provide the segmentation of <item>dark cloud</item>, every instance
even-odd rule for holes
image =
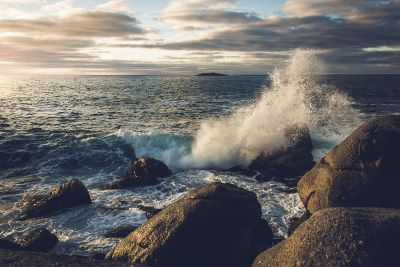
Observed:
[[[87,38],[90,37],[116,37],[141,34],[145,32],[142,28],[138,26],[138,21],[133,17],[123,14],[98,11],[93,12],[82,12],[71,14],[65,17],[52,17],[46,18],[42,17],[34,19],[14,19],[0,20],[0,31],[5,32],[14,32],[28,34],[39,34],[60,36],[81,37]]]
[[[208,23],[213,24],[226,24],[249,23],[259,21],[262,19],[256,15],[252,13],[240,12],[235,11],[217,10],[193,10],[189,12],[180,13],[176,14],[172,14],[164,16],[164,19],[185,22],[198,22],[204,24]]]

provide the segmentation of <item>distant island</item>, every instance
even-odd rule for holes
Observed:
[[[210,73],[201,73],[194,76],[228,76],[227,74],[217,73],[212,72]]]

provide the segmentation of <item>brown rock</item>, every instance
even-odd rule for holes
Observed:
[[[297,186],[300,197],[308,210],[312,213],[321,209],[340,206],[347,207],[377,207],[400,208],[400,200],[397,189],[400,185],[396,169],[400,164],[398,153],[400,149],[400,116],[392,115],[376,118],[362,125],[340,144],[332,150],[311,170],[302,177]]]

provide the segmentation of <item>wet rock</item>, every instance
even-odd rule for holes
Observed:
[[[398,190],[400,183],[398,176],[398,166],[400,166],[400,158],[398,154],[400,150],[400,115],[390,115],[376,118],[362,125],[339,145],[332,150],[312,169],[303,176],[297,186],[300,197],[306,207],[311,213],[329,207],[377,207],[400,208],[400,197],[398,197]]]
[[[65,181],[58,186],[54,188],[51,192],[46,195],[35,196],[22,202],[23,215],[20,219],[26,219],[34,217],[40,217],[48,215],[54,212],[62,210],[71,207],[84,204],[90,204],[91,202],[90,196],[88,191],[81,181],[75,179],[71,179],[73,180]]]
[[[263,154],[259,155],[256,159],[252,161],[248,168],[260,172],[260,174],[255,178],[260,182],[264,182],[274,177],[294,177],[302,175],[313,167],[315,163],[311,152],[312,148],[311,137],[308,128],[305,126],[293,126],[285,130],[285,134],[288,141],[289,147],[285,149],[277,151],[267,155]]]
[[[149,219],[161,211],[163,209],[158,209],[150,206],[140,205],[138,205],[137,208],[145,212],[147,218]]]
[[[113,228],[106,232],[106,233],[104,236],[107,238],[124,238],[130,234],[132,232],[137,229],[138,226],[136,225],[123,225],[115,228]]]
[[[21,245],[24,250],[38,252],[47,252],[53,248],[58,242],[58,237],[51,233],[51,232],[44,228],[39,228],[30,232],[26,235],[24,236],[20,242]]]
[[[14,243],[14,242],[4,238],[0,238],[0,249],[15,250],[23,250],[23,248],[18,244]]]
[[[158,266],[245,266],[250,263],[256,254],[272,244],[272,231],[266,222],[261,219],[261,207],[254,193],[230,184],[218,183],[211,183],[190,192],[183,198],[168,206],[154,216],[124,239],[108,253],[106,258],[110,260],[119,260]]]
[[[230,168],[225,170],[225,171],[230,172],[236,173],[242,175],[248,176],[252,176],[256,175],[256,172],[253,170],[247,168],[243,168],[239,166],[234,166]]]
[[[400,241],[400,210],[376,208],[329,208],[315,212],[306,222],[302,223],[290,237],[269,249],[258,255],[253,264],[253,267],[272,266],[280,267],[287,266],[361,266],[365,267],[386,266],[398,266],[398,244]]]
[[[164,178],[172,175],[172,171],[162,162],[158,160],[151,158],[142,157],[137,159],[133,161],[130,168],[123,179],[114,182],[109,185],[105,186],[104,189],[120,189],[137,186],[153,185],[159,183],[158,178]]]

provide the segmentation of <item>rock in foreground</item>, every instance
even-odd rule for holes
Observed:
[[[261,219],[261,207],[254,193],[229,184],[217,183],[211,183],[190,192],[183,198],[165,208],[133,232],[108,253],[106,258],[110,260],[128,261],[132,263],[148,264],[154,266],[246,266],[246,263],[250,264],[252,260],[260,251],[271,245],[272,239],[272,232],[266,221]]]
[[[392,115],[374,119],[362,125],[340,144],[332,150],[311,170],[304,175],[298,184],[298,190],[300,197],[308,210],[312,213],[318,210],[330,207],[377,207],[400,208],[400,198],[397,193],[400,183],[398,176],[398,168],[400,164],[399,152],[400,148],[400,116]]]
[[[299,226],[290,237],[273,247],[260,254],[253,263],[253,267],[276,266],[274,267],[299,266],[360,266],[364,267],[387,266],[398,266],[399,262],[398,257],[398,245],[400,241],[400,211],[398,210],[375,208],[329,208],[314,213],[311,218]]]
[[[305,126],[293,126],[286,129],[285,134],[286,138],[288,141],[289,147],[285,149],[277,151],[267,155],[263,154],[260,155],[249,165],[248,169],[256,170],[261,173],[257,178],[261,183],[273,177],[291,177],[300,176],[312,168],[314,165],[313,157],[311,153],[312,147],[311,137],[308,128]]]
[[[38,252],[47,252],[50,250],[57,244],[58,240],[57,236],[56,236],[46,229],[44,228],[38,228],[25,235],[20,243],[24,250]]]
[[[40,217],[45,216],[57,211],[67,208],[79,205],[91,203],[90,195],[83,183],[76,179],[71,179],[73,180],[65,181],[58,186],[54,188],[51,192],[46,195],[35,196],[29,199],[23,201],[22,205],[23,213],[23,219],[26,219],[34,217]]]
[[[133,161],[131,166],[129,170],[123,179],[116,181],[105,187],[105,189],[121,189],[130,187],[137,186],[153,185],[159,183],[158,178],[164,178],[168,176],[172,175],[172,171],[162,162],[158,160],[151,158],[142,157],[137,159]]]
[[[109,262],[87,258],[85,257],[65,255],[43,253],[37,252],[13,251],[6,250],[0,249],[0,266],[5,267],[23,267],[27,266],[32,267],[53,267],[67,266],[69,267],[74,266],[97,267],[105,267],[109,266],[116,267],[123,266],[127,267],[131,265],[123,263]],[[135,265],[132,267],[140,267]]]

